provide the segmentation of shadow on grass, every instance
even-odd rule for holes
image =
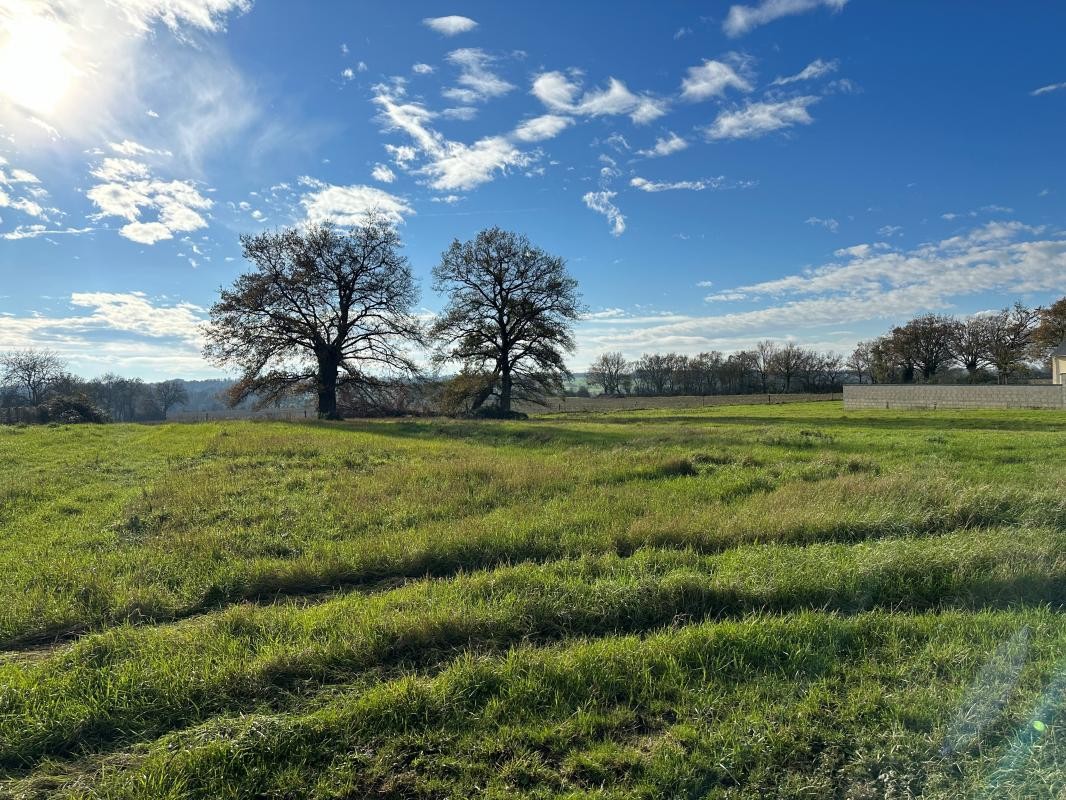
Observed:
[[[890,431],[904,429],[941,432],[945,430],[982,431],[1066,432],[1066,416],[1052,411],[1038,412],[1047,415],[1047,419],[1001,417],[1003,418],[958,416],[954,412],[932,411],[926,416],[883,416],[844,414],[837,416],[812,416],[782,417],[749,415],[693,414],[642,416],[624,412],[614,412],[585,422],[594,422],[606,425],[622,425],[635,423],[656,424],[685,423],[695,425],[723,425],[766,426],[770,425],[813,426],[854,429],[861,428]]]

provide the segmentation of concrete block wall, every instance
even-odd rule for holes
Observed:
[[[981,386],[959,385],[844,385],[844,410],[882,409],[951,409],[982,408],[1017,408],[1066,409],[1066,385],[999,385]]]

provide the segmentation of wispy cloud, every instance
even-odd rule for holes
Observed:
[[[749,188],[755,184],[749,181],[740,182],[728,180],[725,176],[719,176],[712,178],[666,182],[656,182],[638,176],[630,179],[630,186],[645,192],[652,193],[680,190],[702,191],[708,189],[718,189]]]
[[[723,303],[742,301],[768,304],[753,309],[705,315],[626,315],[595,321],[599,328],[585,326],[581,334],[585,345],[633,353],[647,350],[695,352],[717,346],[729,338],[795,335],[799,331],[812,342],[829,326],[867,322],[896,323],[918,313],[950,310],[958,301],[991,292],[1012,296],[1061,290],[1062,275],[1066,273],[1066,240],[1061,235],[1046,237],[1043,229],[1018,222],[993,222],[958,236],[900,251],[879,243],[855,246],[837,251],[838,260],[778,279],[724,289],[707,297],[708,302]]]
[[[1058,82],[1060,83],[1049,84],[1038,88],[1029,93],[1033,96],[1037,96],[1061,90],[1066,89],[1066,82]]]
[[[414,210],[404,199],[376,187],[355,184],[345,186],[328,184],[322,181],[304,176],[300,180],[300,184],[309,190],[299,199],[309,222],[333,221],[342,226],[358,225],[370,211],[376,213],[391,223],[401,224],[406,216],[414,214]]]
[[[648,157],[663,157],[683,150],[688,147],[688,142],[683,138],[671,131],[667,137],[658,137],[653,147],[636,151],[640,155]]]
[[[847,0],[762,0],[757,5],[735,5],[731,7],[723,24],[723,30],[728,36],[735,37],[740,36],[759,26],[767,24],[783,17],[805,13],[823,7],[828,8],[834,12],[839,11],[846,5]]]
[[[573,118],[554,114],[546,114],[523,121],[516,127],[513,134],[516,139],[525,142],[536,142],[554,138],[573,123]]]
[[[833,233],[837,232],[839,228],[839,222],[834,218],[821,218],[814,216],[812,216],[805,220],[805,223],[809,225],[823,227]]]
[[[689,67],[681,85],[681,98],[690,101],[699,101],[714,97],[720,97],[730,88],[743,92],[750,92],[753,88],[752,83],[729,64],[715,60],[705,60],[702,65]]]
[[[729,139],[756,138],[771,132],[798,125],[807,125],[814,121],[806,108],[819,100],[814,96],[803,96],[777,102],[759,102],[749,103],[741,109],[721,112],[712,125],[704,129],[709,139]]]
[[[835,72],[839,66],[839,62],[835,60],[829,61],[825,61],[821,59],[816,59],[799,72],[793,75],[785,77],[778,77],[771,83],[778,86],[790,84],[803,81],[816,79]]]
[[[617,193],[612,191],[603,190],[584,194],[582,199],[586,206],[590,209],[605,216],[611,227],[611,235],[620,236],[626,229],[625,218],[619,209],[612,201]]]
[[[491,66],[495,59],[480,48],[462,48],[447,54],[447,60],[461,70],[457,82],[460,86],[445,88],[441,93],[450,100],[466,104],[483,101],[503,95],[513,90],[514,86],[493,72]]]
[[[630,91],[624,82],[612,77],[605,88],[586,91],[581,95],[582,84],[557,70],[536,75],[531,92],[551,111],[573,115],[594,117],[601,116],[628,115],[637,124],[650,122],[666,113],[666,101],[647,94],[636,94]]]

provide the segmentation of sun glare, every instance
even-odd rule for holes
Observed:
[[[54,112],[62,101],[77,73],[76,69],[67,58],[68,36],[62,24],[54,20],[35,16],[21,16],[5,21],[0,36],[0,94],[12,102],[36,114],[46,116]]]

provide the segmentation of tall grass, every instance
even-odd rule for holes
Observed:
[[[0,430],[0,796],[157,797],[731,796],[949,797],[986,792],[1019,797],[1064,790],[1058,673],[1066,583],[1066,463],[1059,456],[1066,418],[1051,411],[843,414],[834,403],[652,411],[503,422],[225,423]],[[1026,643],[1015,667],[996,668],[997,651],[1013,640]],[[1003,685],[974,694],[989,674]]]

